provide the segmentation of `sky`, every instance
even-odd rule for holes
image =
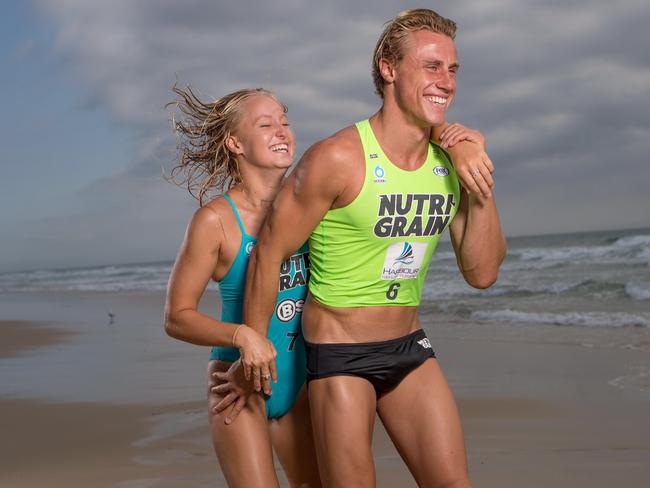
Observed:
[[[508,236],[650,227],[650,56],[649,43],[650,7],[646,0],[599,1],[595,0],[478,0],[422,3],[382,0],[313,2],[293,0],[258,1],[84,0],[38,0],[4,3],[0,27],[0,54],[4,117],[0,118],[0,250],[0,271],[173,260],[196,204],[186,191],[167,182],[161,175],[172,167],[177,154],[168,102],[173,101],[172,85],[190,85],[208,100],[240,88],[262,86],[274,90],[287,105],[300,155],[310,144],[374,113],[381,105],[373,90],[370,71],[372,52],[384,23],[406,8],[430,7],[459,24],[456,40],[460,64],[457,95],[447,117],[484,132],[495,168],[495,193],[504,228]]]

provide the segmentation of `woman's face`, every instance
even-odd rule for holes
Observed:
[[[282,106],[274,98],[261,94],[250,98],[243,103],[241,108],[242,114],[237,129],[233,135],[236,140],[236,148],[235,153],[242,156],[246,161],[255,166],[266,168],[287,168],[292,164],[295,147],[294,135],[288,123],[287,117]]]

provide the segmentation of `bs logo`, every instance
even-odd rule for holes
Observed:
[[[276,308],[276,315],[278,319],[282,322],[287,322],[293,319],[297,314],[301,313],[304,305],[304,300],[299,300],[285,299],[278,304]]]

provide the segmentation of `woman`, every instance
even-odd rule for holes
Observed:
[[[181,138],[179,164],[172,173],[172,179],[182,173],[181,180],[200,204],[189,225],[170,277],[165,312],[165,329],[170,336],[193,344],[213,346],[208,368],[209,421],[214,448],[229,486],[253,487],[278,486],[271,445],[275,449],[291,486],[320,486],[306,395],[304,390],[305,366],[304,344],[300,332],[300,317],[306,290],[308,260],[304,246],[283,264],[278,305],[268,333],[270,340],[242,324],[242,304],[247,263],[257,233],[293,159],[294,137],[287,120],[287,109],[271,92],[261,89],[238,90],[212,103],[204,103],[190,90],[173,89],[179,98],[176,104],[187,118],[175,124]],[[264,381],[265,396],[258,394],[241,395],[236,402],[233,394],[220,394],[218,375],[229,380],[230,390],[233,378],[225,373],[235,364],[231,371],[241,371],[237,366],[240,354],[248,360],[276,354],[277,381],[270,392],[268,381]],[[222,310],[220,321],[198,312],[198,303],[210,279],[220,283]],[[262,383],[256,376],[252,384],[239,374],[238,384],[250,393]],[[205,202],[209,193],[221,189],[221,196]]]

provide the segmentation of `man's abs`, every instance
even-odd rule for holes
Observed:
[[[343,308],[327,306],[317,301],[312,295],[308,294],[302,317],[303,335],[308,342],[317,343],[350,343],[383,341],[401,337],[421,328],[416,307],[384,306]]]

